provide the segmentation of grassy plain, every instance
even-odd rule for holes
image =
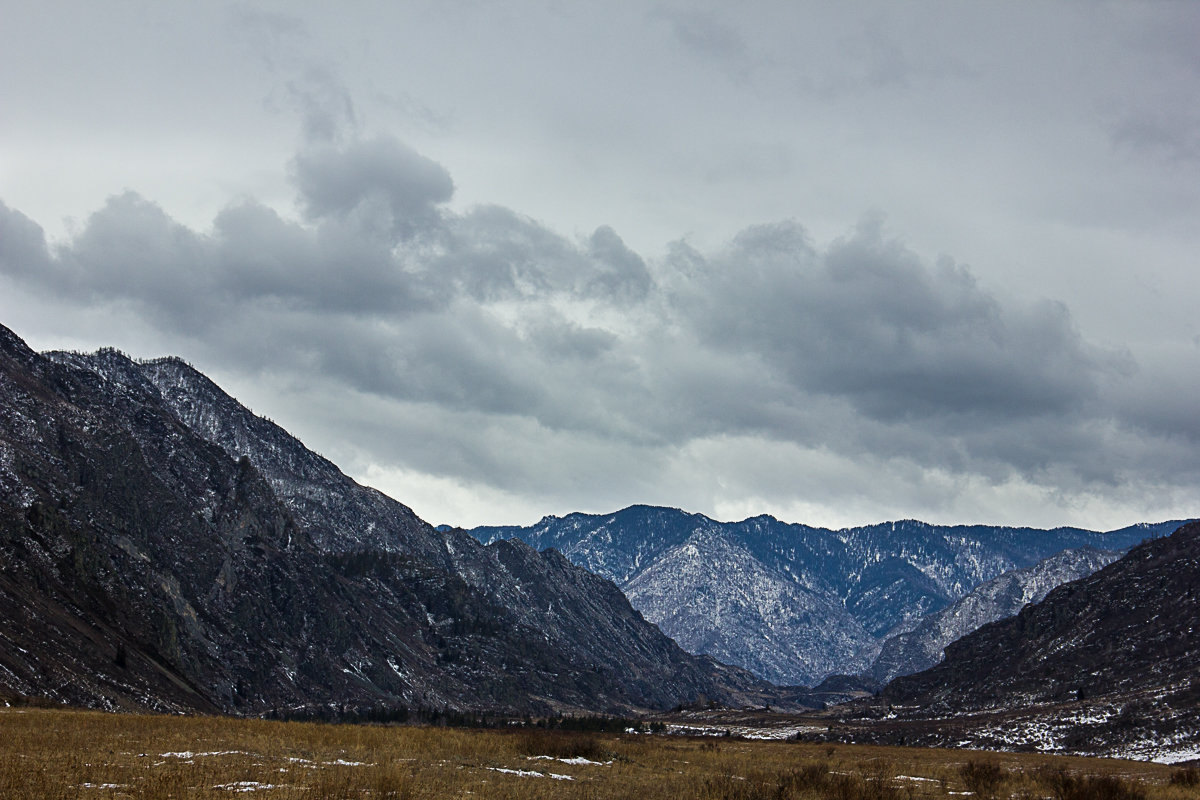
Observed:
[[[854,800],[961,796],[1012,798],[1185,800],[1200,797],[1196,771],[1139,762],[977,752],[642,735],[593,734],[525,729],[507,731],[258,721],[211,717],[146,716],[29,708],[0,709],[0,798],[7,800],[57,800],[69,798],[252,798],[320,800],[355,798],[590,798],[776,800]]]

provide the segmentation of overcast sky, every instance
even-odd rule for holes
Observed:
[[[543,515],[661,503],[730,520],[758,514],[831,527],[892,519],[1108,527],[1200,514],[1200,4],[1189,2],[700,3],[696,2],[24,2],[0,1],[0,320],[37,349],[117,347],[139,358],[178,353],[361,481],[386,491],[435,524],[531,523]]]

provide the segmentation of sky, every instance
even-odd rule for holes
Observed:
[[[117,347],[138,358],[178,354],[362,482],[387,492],[436,525],[529,524],[547,514],[613,511],[634,503],[668,505],[730,521],[760,514],[831,528],[890,520],[1110,528],[1200,514],[1200,19],[1193,2],[422,2],[0,2],[0,321],[37,349]]]

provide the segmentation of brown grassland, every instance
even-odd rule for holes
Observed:
[[[830,798],[842,800],[943,797],[1165,800],[1200,797],[1197,770],[1128,761],[940,750],[641,735],[594,734],[526,729],[501,731],[398,726],[340,725],[201,717],[133,715],[31,708],[0,709],[0,798],[7,800],[57,800],[61,798],[301,798],[308,800],[355,798],[703,798],[732,800]]]

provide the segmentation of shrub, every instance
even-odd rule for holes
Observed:
[[[1142,787],[1113,776],[1074,776],[1064,771],[1060,770],[1055,772],[1040,774],[1040,780],[1052,793],[1053,800],[1145,800],[1146,794]]]
[[[1195,787],[1200,785],[1200,768],[1194,767],[1186,767],[1175,770],[1170,779],[1170,785],[1186,787]]]
[[[1005,777],[1005,771],[995,762],[978,761],[970,760],[960,768],[960,775],[967,789],[978,797],[989,798],[994,798]]]

